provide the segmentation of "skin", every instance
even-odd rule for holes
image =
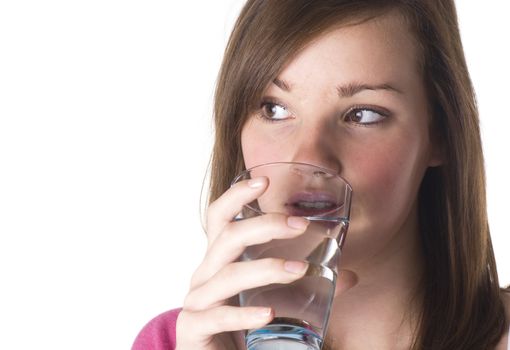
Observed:
[[[409,349],[418,303],[421,299],[417,289],[424,261],[418,241],[417,193],[426,168],[441,165],[441,153],[429,129],[430,119],[425,91],[417,60],[418,54],[412,37],[398,15],[389,14],[380,18],[356,25],[334,29],[311,43],[283,69],[276,84],[270,84],[263,95],[272,102],[261,101],[261,109],[253,112],[242,130],[242,150],[246,167],[274,161],[295,161],[311,163],[334,170],[350,182],[354,191],[349,232],[343,250],[340,273],[328,330],[327,344],[335,348],[362,349]],[[259,327],[269,322],[274,315],[265,308],[240,308],[228,302],[242,290],[273,283],[289,283],[303,276],[306,265],[275,259],[245,262],[235,262],[245,247],[278,238],[291,238],[303,233],[307,224],[303,219],[271,214],[239,222],[230,222],[242,206],[261,195],[267,186],[267,179],[259,178],[237,184],[210,206],[207,219],[208,249],[203,261],[195,273],[177,325],[177,350],[200,349],[206,350],[243,349],[241,330]],[[362,90],[352,96],[340,96],[337,87],[354,83],[377,86],[390,84],[394,89]],[[349,111],[360,106],[361,120]]]

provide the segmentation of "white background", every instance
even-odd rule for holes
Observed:
[[[229,31],[243,0],[188,1],[131,1],[109,0],[73,1],[41,1],[14,0],[0,2],[0,349],[128,349],[141,326],[158,313],[181,305],[192,273],[204,253],[205,241],[200,222],[200,191],[209,160],[212,130],[211,103],[216,76]],[[508,6],[501,1],[485,6],[483,1],[458,1],[459,15],[468,63],[479,100],[486,158],[491,229],[502,284],[510,284],[509,213],[506,199],[510,196],[510,160],[509,53],[507,18]]]

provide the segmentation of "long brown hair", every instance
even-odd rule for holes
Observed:
[[[227,189],[232,178],[244,167],[240,140],[241,130],[249,113],[255,108],[263,91],[289,61],[313,39],[338,26],[362,22],[394,10],[400,13],[414,36],[420,52],[419,58],[429,99],[433,132],[443,149],[444,164],[428,170],[423,180],[419,196],[420,231],[424,255],[428,258],[423,279],[423,302],[419,325],[416,330],[413,349],[493,349],[507,328],[487,219],[484,165],[476,101],[466,64],[460,37],[454,0],[248,0],[235,25],[226,49],[216,89],[214,110],[215,138],[211,168],[210,201],[215,200]]]

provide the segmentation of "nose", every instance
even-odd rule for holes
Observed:
[[[330,178],[334,176],[331,173],[323,171],[314,171],[313,174],[314,177],[317,178]]]
[[[335,177],[336,170],[331,169],[326,169],[322,170],[318,168],[314,167],[310,167],[305,164],[309,164],[318,165],[308,162],[307,163],[300,161],[295,164],[292,164],[291,169],[294,173],[301,175],[305,175],[310,178],[321,179],[329,179]]]
[[[317,128],[313,130],[308,129],[303,131],[300,135],[296,135],[294,151],[291,158],[292,162],[306,163],[318,166],[326,169],[333,173],[340,173],[342,167],[341,166],[339,144],[335,140],[335,135],[333,135],[331,131],[326,128]],[[319,171],[313,174],[318,177],[332,176],[326,172],[321,172]]]

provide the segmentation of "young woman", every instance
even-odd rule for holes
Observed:
[[[349,181],[354,192],[350,227],[341,260],[340,271],[324,349],[508,349],[509,292],[500,288],[487,222],[483,160],[476,104],[463,53],[453,0],[416,1],[390,0],[248,0],[240,15],[226,50],[215,97],[216,140],[212,166],[211,204],[207,216],[208,251],[194,275],[182,309],[170,311],[151,321],[139,335],[132,349],[224,350],[244,348],[242,331],[269,323],[273,316],[271,308],[240,308],[234,299],[240,291],[273,283],[289,283],[303,276],[306,264],[273,259],[239,263],[238,258],[245,247],[273,239],[289,238],[303,233],[308,223],[304,219],[273,214],[233,223],[232,219],[242,206],[264,193],[268,179],[259,178],[228,188],[233,177],[243,169],[272,161],[301,161],[333,169]]]

